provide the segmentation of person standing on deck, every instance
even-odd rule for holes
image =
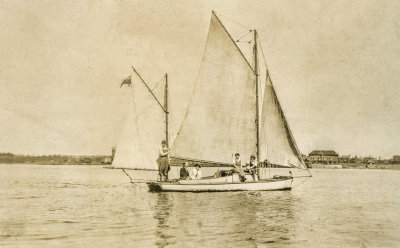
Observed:
[[[157,160],[159,171],[160,181],[167,181],[168,179],[168,173],[170,169],[169,151],[170,151],[165,140],[163,140],[159,149],[159,157]]]
[[[240,157],[240,155],[241,154],[237,153],[235,154],[235,158],[233,162],[234,169],[233,170],[238,173],[239,173],[239,175],[241,182],[244,182],[246,180],[244,170],[243,172],[242,165]]]
[[[196,164],[192,171],[191,179],[192,178],[194,180],[200,180],[201,178],[201,166],[198,164]]]
[[[247,163],[246,164],[245,172],[247,172],[251,173],[254,180],[255,182],[257,179],[257,161],[254,159],[256,158],[255,155],[251,155],[250,158],[249,162]]]
[[[189,172],[187,168],[188,166],[188,162],[186,162],[182,165],[184,166],[180,169],[180,180],[185,180],[190,178]]]

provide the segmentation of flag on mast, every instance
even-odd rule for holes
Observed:
[[[131,76],[133,75],[131,75],[129,76],[123,80],[123,81],[120,86],[120,89],[123,85],[127,84],[126,85],[130,86],[131,84]]]

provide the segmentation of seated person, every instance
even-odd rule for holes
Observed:
[[[186,162],[182,165],[184,166],[180,169],[180,180],[185,180],[190,178],[189,172],[187,168],[188,168],[188,162]]]
[[[250,156],[250,160],[247,164],[246,162],[246,166],[244,171],[252,174],[254,180],[256,180],[257,170],[257,161],[255,159],[255,155],[252,155]]]
[[[201,179],[201,166],[198,164],[196,164],[192,171],[192,173],[191,177],[193,180],[197,180]]]
[[[241,182],[244,182],[246,180],[244,171],[243,171],[241,162],[240,155],[241,154],[237,153],[235,154],[235,158],[233,162],[233,167],[235,168],[232,170],[238,173],[239,173],[239,177]]]

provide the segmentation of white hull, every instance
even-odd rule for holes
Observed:
[[[140,180],[157,181],[158,177],[158,171],[152,171],[136,170],[129,168],[125,168],[125,172],[129,174],[130,177],[134,180]],[[282,168],[259,168],[259,179],[269,179],[276,175],[285,176],[290,176],[288,169]],[[202,172],[203,178],[213,176],[219,170],[228,170],[233,167],[203,167]],[[169,179],[175,180],[179,179],[179,173],[182,166],[171,166],[171,169],[169,173]],[[303,171],[296,171],[292,169],[293,177],[304,176]],[[189,171],[193,170],[190,166]]]
[[[235,182],[229,177],[222,178],[199,180],[187,180],[175,182],[151,182],[147,183],[150,191],[164,191],[187,192],[211,192],[234,191],[262,191],[285,190],[290,190],[292,186],[292,179],[272,179],[259,181],[241,182]]]

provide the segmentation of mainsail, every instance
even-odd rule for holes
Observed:
[[[239,152],[246,158],[256,152],[256,127],[255,120],[256,116],[255,77],[253,70],[220,21],[213,12],[211,19],[210,26],[200,69],[195,84],[192,98],[179,131],[172,147],[172,156],[221,163],[231,163],[235,152]]]
[[[162,140],[165,139],[165,126],[164,122],[165,114],[162,108],[160,107],[144,84],[140,80],[137,75],[132,75],[132,81],[130,91],[130,103],[127,120],[118,144],[117,143],[116,151],[112,166],[118,168],[127,168],[147,170],[157,170],[157,165],[156,161],[158,157],[158,149]]]
[[[258,161],[267,161],[271,164],[282,166],[306,169],[304,162],[289,128],[266,68],[260,72],[256,63],[254,70],[213,11],[202,61],[195,85],[192,97],[187,112],[172,148],[172,155],[176,157],[219,163],[231,163],[234,152],[239,152],[245,158],[257,152],[257,141],[259,146]],[[263,103],[260,107],[260,113],[256,116],[257,103],[256,96],[256,86],[260,91],[259,100]],[[257,56],[257,35],[254,29],[254,51]],[[261,79],[256,83],[256,70]],[[257,140],[257,127],[259,131],[259,136]],[[255,64],[258,59],[255,55]],[[260,123],[255,122],[257,117]]]
[[[290,167],[295,167],[303,169],[306,169],[306,167],[292,135],[282,109],[280,105],[269,75],[267,71],[262,108],[260,132],[260,161],[267,161],[272,164]]]

